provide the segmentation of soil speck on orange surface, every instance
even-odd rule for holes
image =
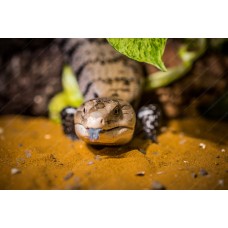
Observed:
[[[140,171],[135,174],[138,176],[144,176],[145,174],[145,172],[144,171]]]
[[[21,173],[21,171],[20,170],[16,168],[12,168],[11,171],[12,176],[13,175]]]
[[[170,121],[165,129],[158,137],[159,144],[152,143],[148,140],[144,140],[139,137],[134,138],[131,143],[124,146],[114,147],[92,147],[83,142],[78,140],[72,141],[65,136],[62,132],[61,126],[52,122],[45,118],[40,118],[8,115],[10,116],[0,116],[0,125],[3,130],[0,134],[0,189],[70,189],[74,190],[85,189],[178,189],[228,189],[228,123],[215,123],[215,121],[198,118],[187,118]],[[204,143],[207,147],[202,150],[199,143]],[[15,172],[16,168],[19,172]]]

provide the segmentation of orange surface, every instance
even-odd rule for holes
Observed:
[[[138,138],[133,140],[130,144],[123,147],[117,147],[98,149],[93,148],[80,141],[73,142],[64,136],[59,125],[54,123],[47,119],[18,116],[1,116],[0,121],[0,189],[153,189],[153,182],[157,181],[167,189],[228,189],[228,123],[221,123],[198,118],[188,118],[180,120],[174,120],[169,122],[167,129],[163,129],[163,133],[158,137],[159,141],[158,145]],[[204,168],[208,173],[208,175],[200,175],[200,169]],[[13,168],[17,168],[19,173],[11,174]],[[202,143],[207,147],[204,149],[198,145]]]

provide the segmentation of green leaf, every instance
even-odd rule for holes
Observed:
[[[150,90],[166,86],[186,75],[191,69],[193,65],[194,62],[206,51],[206,40],[204,39],[195,39],[194,42],[192,40],[191,44],[195,44],[196,48],[197,49],[193,51],[190,49],[189,51],[189,45],[185,44],[181,45],[178,51],[179,56],[182,61],[179,65],[172,67],[168,68],[166,72],[160,72],[160,71],[153,73],[146,78],[145,86],[145,90],[149,91]]]
[[[66,95],[69,102],[70,102],[69,105],[74,104],[75,107],[77,107],[81,105],[83,101],[83,97],[82,95],[75,76],[71,67],[67,65],[65,65],[63,69],[62,82],[64,92]]]
[[[60,114],[61,110],[67,106],[78,107],[83,103],[83,97],[81,93],[75,76],[71,68],[71,67],[66,65],[63,69],[62,79],[63,91],[57,94],[53,97],[49,103],[48,110],[49,108],[49,117],[54,121],[58,123],[62,122],[61,121]]]
[[[162,60],[162,56],[165,48],[167,38],[107,38],[108,42],[118,51],[123,54],[131,58],[140,62],[145,62],[153,65],[159,69],[166,72],[166,68]]]
[[[56,94],[51,100],[48,107],[49,113],[49,118],[58,123],[62,122],[61,121],[60,114],[61,110],[67,106],[68,105],[67,98],[66,94],[62,92],[57,94]]]

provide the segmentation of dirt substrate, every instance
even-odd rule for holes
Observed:
[[[59,125],[56,124],[45,118],[35,118],[19,116],[1,116],[0,121],[0,189],[228,189],[228,123],[221,123],[214,121],[209,121],[198,117],[179,120],[172,120],[159,136],[159,144],[152,144],[147,141],[138,138],[133,140],[131,144],[123,147],[110,148],[106,147],[97,149],[87,146],[84,142],[78,141],[73,142],[64,136]]]

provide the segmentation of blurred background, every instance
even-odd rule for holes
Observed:
[[[145,98],[150,97],[154,103],[159,103],[163,110],[164,115],[168,118],[178,118],[190,113],[186,107],[194,106],[199,113],[210,118],[227,119],[228,101],[228,73],[228,39],[168,39],[163,58],[163,60],[168,70],[167,72],[159,72],[153,65],[144,64],[146,75],[146,85],[144,94]],[[63,67],[66,62],[60,42],[55,39],[30,39],[0,39],[0,114],[19,114],[37,116],[48,116],[48,107],[52,98],[58,93],[63,90],[62,81],[62,75]]]

